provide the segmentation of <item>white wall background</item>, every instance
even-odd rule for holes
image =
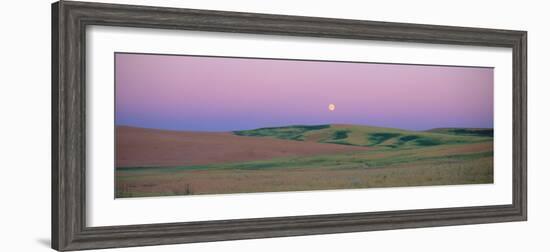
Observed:
[[[358,19],[528,30],[529,34],[529,208],[529,222],[476,225],[313,236],[235,241],[121,249],[113,251],[268,251],[404,251],[548,251],[550,246],[546,242],[550,220],[550,201],[547,195],[550,190],[550,172],[544,156],[550,136],[545,129],[550,121],[549,111],[550,77],[545,70],[550,52],[550,32],[545,24],[550,21],[545,1],[481,1],[471,0],[453,1],[419,0],[412,1],[402,0],[371,1],[357,0],[322,1],[294,0],[263,1],[259,0],[179,0],[128,0],[112,1],[104,2],[132,2],[138,4],[161,5],[194,8]],[[27,0],[5,2],[1,9],[0,70],[0,111],[2,118],[0,125],[0,154],[3,173],[0,177],[0,191],[2,198],[0,212],[0,251],[49,251],[50,227],[50,9],[50,1]]]

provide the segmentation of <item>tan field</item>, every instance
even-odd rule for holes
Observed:
[[[342,153],[365,150],[369,147],[364,147],[297,141],[292,141],[261,137],[244,137],[235,135],[229,132],[190,132],[149,129],[120,126],[116,128],[116,163],[117,167],[170,166],[179,166],[213,164],[250,161],[287,157],[299,157],[317,155]]]

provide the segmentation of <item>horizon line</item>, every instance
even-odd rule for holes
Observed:
[[[252,130],[271,129],[281,128],[296,127],[304,126],[308,127],[313,126],[322,126],[327,125],[332,126],[336,125],[349,126],[355,126],[372,127],[390,129],[407,131],[418,132],[424,132],[432,130],[441,129],[494,129],[494,127],[437,127],[421,130],[415,130],[392,127],[372,125],[360,124],[333,123],[332,123],[327,124],[297,124],[280,126],[264,127],[252,128],[248,129],[230,130],[221,131],[201,130],[195,130],[175,129],[159,128],[139,126],[129,125],[125,124],[123,125],[115,124],[115,128],[120,127],[125,127],[145,129],[166,131],[185,132],[194,132],[217,133],[223,133]]]

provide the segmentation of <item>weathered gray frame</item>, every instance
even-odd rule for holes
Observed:
[[[61,1],[52,5],[52,248],[59,250],[72,250],[152,245],[319,234],[469,224],[515,221],[526,221],[527,214],[527,31],[517,31],[411,24],[335,19],[198,10]],[[86,227],[85,222],[85,169],[86,137],[85,28],[89,25],[97,25],[211,31],[371,40],[471,45],[493,47],[507,47],[513,49],[513,138],[513,203],[509,205],[395,211],[230,220],[101,227]]]

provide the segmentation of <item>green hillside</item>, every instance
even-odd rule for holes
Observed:
[[[242,136],[268,137],[281,139],[301,141],[308,141],[360,146],[371,146],[391,148],[418,147],[453,144],[483,142],[492,140],[492,129],[469,129],[465,128],[437,129],[426,131],[411,131],[398,129],[355,125],[315,125],[311,126],[299,125],[294,126],[263,128],[253,130],[235,131],[234,134]]]

